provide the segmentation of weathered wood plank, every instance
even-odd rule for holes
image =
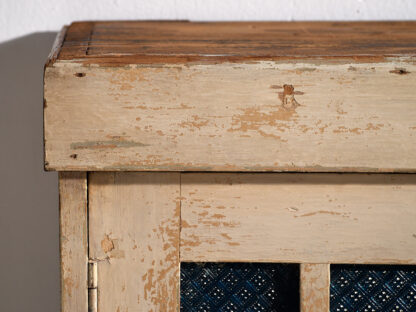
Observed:
[[[308,264],[304,263],[300,265],[300,273],[301,277],[300,284],[301,308],[301,312],[329,312],[330,300],[330,264]]]
[[[415,55],[416,47],[415,22],[302,22],[222,22],[206,23],[169,21],[161,22],[131,21],[111,22],[101,21],[99,22],[76,22],[71,25],[60,56],[60,60],[76,60],[85,64],[125,65],[132,63],[159,63],[190,62],[204,60],[215,62],[242,60],[249,60],[306,57],[328,58],[333,56],[349,58],[353,60],[361,59],[372,60],[399,54]]]
[[[60,246],[61,268],[61,312],[71,312],[75,311],[88,312],[87,270],[88,256],[87,209],[87,184],[86,173],[68,172],[64,172],[59,174],[60,210]]]
[[[49,65],[54,63],[58,58],[66,35],[68,27],[66,26],[65,25],[57,35],[54,42],[51,50],[48,56],[45,66],[49,66]]]
[[[378,63],[365,63],[333,60],[259,61],[246,63],[134,65],[117,68],[112,67],[84,66],[63,61],[46,68],[45,81],[45,144],[46,168],[50,170],[165,171],[224,171],[403,172],[416,172],[416,94],[413,89],[416,84],[416,65],[405,56]]]
[[[190,173],[182,174],[181,231],[181,261],[215,261],[329,263],[355,263],[416,264],[416,235],[415,231],[416,217],[416,175],[350,174],[232,174]]]
[[[91,173],[89,184],[89,210],[90,258],[98,262],[98,310],[102,312],[111,311],[177,311],[179,306],[179,240],[180,196],[179,173]]]

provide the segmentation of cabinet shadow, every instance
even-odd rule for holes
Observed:
[[[0,44],[0,212],[0,311],[35,311],[59,311],[60,301],[59,264],[59,234],[58,181],[57,174],[43,172],[43,67],[57,33],[48,32],[46,33],[35,33],[9,41]]]

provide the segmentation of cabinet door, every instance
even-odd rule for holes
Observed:
[[[327,312],[330,308],[330,263],[366,264],[416,264],[416,175],[352,174],[268,174],[188,173],[181,176],[181,240],[180,253],[181,261],[194,262],[279,262],[300,263],[300,289],[301,311],[316,312]],[[339,301],[330,311],[337,311],[344,299],[359,299],[361,306],[375,298],[380,302],[380,297],[389,301],[387,307],[404,307],[403,300],[412,300],[415,285],[414,273],[405,274],[402,268],[388,276],[397,276],[401,279],[386,281],[396,288],[403,286],[402,293],[387,291],[387,296],[381,279],[370,280],[385,275],[372,273],[362,266],[360,276],[364,278],[358,281],[381,290],[371,298],[368,290],[366,295],[346,292],[343,298],[338,291],[333,297]],[[345,270],[342,282],[349,287],[354,285],[352,274]],[[347,311],[364,311],[359,308]],[[370,268],[374,273],[381,270]],[[370,304],[373,308],[383,306]],[[415,311],[409,308],[401,311]],[[409,290],[409,296],[404,292]]]
[[[97,264],[98,312],[149,311],[180,311],[180,262],[201,262],[300,263],[300,304],[302,311],[329,311],[330,264],[416,264],[416,209],[416,175],[396,174],[317,174],[175,173],[104,172],[88,174],[88,201],[89,261]]]
[[[180,196],[179,173],[91,173],[89,177],[89,259],[98,262],[98,308],[99,312],[166,311],[177,311],[179,299],[179,264]]]

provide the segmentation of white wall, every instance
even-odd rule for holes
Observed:
[[[75,20],[122,19],[177,19],[200,20],[409,20],[416,19],[416,0],[411,0],[0,0],[0,42],[38,31],[58,31],[63,25]]]

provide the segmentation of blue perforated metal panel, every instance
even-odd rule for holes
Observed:
[[[246,263],[181,263],[181,312],[188,312],[259,311],[299,311],[299,269],[297,265]],[[416,312],[416,268],[412,266],[339,265],[331,265],[331,312]]]
[[[246,311],[250,312],[259,311],[271,312],[276,311],[299,311],[299,265],[251,263],[181,263],[181,312],[201,312]]]
[[[331,312],[352,312],[361,311],[365,312],[369,311],[373,312],[416,312],[416,271],[415,267],[401,266],[381,266],[359,265],[331,265]]]

